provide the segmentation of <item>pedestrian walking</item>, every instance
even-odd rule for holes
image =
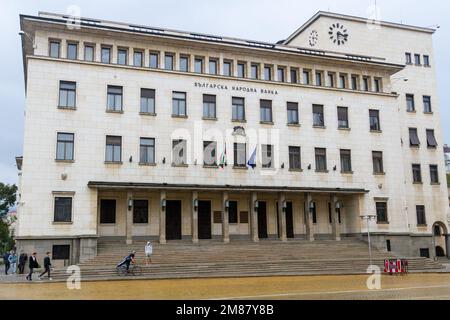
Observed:
[[[28,259],[28,257],[26,253],[21,253],[19,257],[19,265],[18,263],[19,274],[24,274],[25,266]]]
[[[48,275],[48,279],[51,280],[52,280],[51,275],[51,266],[50,252],[47,252],[46,255],[47,255],[44,259],[44,272],[42,272],[39,276],[39,280],[41,280],[41,277],[45,274],[47,273]]]
[[[29,269],[30,269],[29,273],[26,278],[27,280],[32,281],[32,275],[35,268],[39,268],[39,265],[37,261],[37,256],[36,252],[33,252],[33,253],[29,260]]]
[[[11,251],[11,253],[8,259],[10,264],[11,275],[12,274],[16,274],[17,268],[17,256],[15,252],[13,251]]]
[[[149,240],[145,246],[146,265],[148,265],[152,262],[151,260],[151,256],[153,252],[152,244]]]
[[[3,255],[3,260],[5,268],[5,275],[9,274],[8,273],[9,267],[10,269],[10,265],[9,258],[10,254],[11,253],[7,252]]]

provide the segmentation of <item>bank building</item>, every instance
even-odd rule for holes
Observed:
[[[272,43],[211,35],[206,32],[185,32],[141,25],[44,13],[20,16],[26,98],[23,157],[17,157],[20,172],[19,222],[16,232],[18,250],[52,252],[55,263],[78,263],[96,257],[100,243],[117,240],[124,245],[150,240],[165,246],[177,240],[193,246],[206,241],[230,244],[237,241],[242,244],[267,241],[298,242],[366,240],[369,226],[373,246],[380,250],[410,257],[448,256],[448,198],[432,36],[436,30],[325,12],[319,12],[284,40]]]

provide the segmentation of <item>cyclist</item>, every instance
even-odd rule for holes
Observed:
[[[123,259],[116,267],[117,268],[119,268],[125,265],[126,265],[127,274],[129,272],[129,268],[131,263],[133,263],[134,264],[136,259],[135,258],[135,251],[133,251],[133,252]]]

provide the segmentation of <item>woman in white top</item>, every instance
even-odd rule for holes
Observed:
[[[145,246],[145,254],[147,259],[146,262],[147,266],[150,262],[151,264],[151,257],[153,250],[152,245],[150,241],[149,240]]]

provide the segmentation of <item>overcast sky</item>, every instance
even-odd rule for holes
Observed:
[[[0,57],[0,182],[17,183],[17,171],[15,165],[15,156],[22,155],[24,100],[24,85],[22,59],[19,31],[19,13],[37,15],[38,11],[65,13],[70,5],[80,6],[82,16],[101,19],[134,23],[153,26],[272,42],[284,39],[318,11],[322,10],[366,17],[368,8],[374,4],[375,0],[317,0],[313,1],[295,0],[163,0],[150,0],[142,1],[132,0],[120,1],[110,0],[106,1],[54,0],[0,0],[0,41],[2,47]],[[450,92],[447,79],[450,69],[450,2],[439,0],[378,0],[382,20],[397,22],[425,27],[438,24],[442,26],[434,36],[434,43],[439,87],[441,116],[444,129],[445,141],[450,144]]]

